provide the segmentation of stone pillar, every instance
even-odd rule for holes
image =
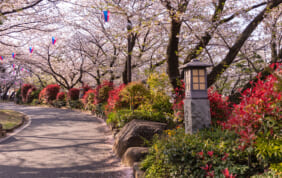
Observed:
[[[209,127],[211,123],[210,108],[208,97],[207,88],[207,72],[206,68],[211,66],[211,65],[200,61],[194,58],[192,61],[186,64],[181,67],[184,71],[185,90],[184,109],[184,113],[185,133],[193,134],[194,133],[201,129]]]
[[[185,127],[185,133],[193,134],[194,133],[201,129],[209,127],[211,123],[210,108],[210,104],[208,99],[197,99],[185,98],[184,101],[184,115],[185,121],[184,119]]]

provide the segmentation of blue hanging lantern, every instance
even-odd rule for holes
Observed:
[[[55,45],[56,41],[57,41],[55,37],[52,37],[52,44]]]
[[[33,53],[34,48],[32,47],[30,47],[29,50],[30,53]]]
[[[104,18],[105,22],[108,22],[109,20],[109,13],[111,12],[107,11],[103,11]]]

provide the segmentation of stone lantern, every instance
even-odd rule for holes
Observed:
[[[190,133],[190,134],[194,133],[200,129],[209,127],[211,123],[210,108],[207,91],[207,75],[206,68],[212,65],[205,63],[195,59],[190,62],[184,65],[180,68],[184,70],[185,93],[184,106],[184,117],[185,129],[185,133]]]

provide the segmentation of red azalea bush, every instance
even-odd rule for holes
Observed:
[[[232,111],[232,108],[229,106],[228,97],[224,97],[212,88],[209,88],[208,91],[208,98],[210,102],[210,110],[212,122],[213,126],[214,124],[218,124],[222,122],[227,120],[230,115]]]
[[[24,84],[21,89],[21,92],[22,100],[25,104],[27,101],[27,93],[29,89],[33,87],[31,84]]]
[[[84,106],[85,111],[86,110],[93,110],[94,108],[94,104],[93,104],[95,96],[95,90],[90,89],[90,90],[87,91],[84,95],[82,99],[82,102]]]
[[[84,94],[82,99],[82,103],[85,105],[89,102],[89,98],[90,94],[94,94],[93,95],[95,94],[95,90],[89,89],[91,90],[89,90]],[[94,101],[93,99],[92,104]]]
[[[90,86],[86,84],[87,85],[85,85],[82,87],[83,91],[83,97],[85,95],[87,91],[91,90],[91,87]]]
[[[103,83],[102,84],[97,86],[95,89],[95,95],[94,104],[96,105],[100,103],[104,103],[107,102],[109,95],[109,90],[110,92],[113,88],[113,83],[112,83],[108,81],[103,81]]]
[[[49,102],[56,99],[57,94],[59,93],[60,87],[59,85],[55,84],[51,84],[46,87],[46,91],[45,92],[47,101]]]
[[[175,95],[174,103],[173,104],[174,116],[174,120],[176,120],[176,122],[183,122],[184,116],[184,105],[185,89],[185,85],[183,81],[181,81],[181,86],[177,88],[174,89]]]
[[[76,88],[71,88],[68,93],[68,99],[73,100],[78,100],[79,98],[79,94],[80,90]]]
[[[46,88],[45,88],[41,90],[39,94],[39,99],[38,97],[39,101],[40,102],[45,104],[46,102],[47,104],[46,90]]]
[[[56,97],[56,100],[61,101],[65,101],[66,97],[66,93],[64,92],[59,92]]]
[[[106,114],[116,110],[121,107],[122,103],[121,105],[121,99],[122,99],[120,95],[120,93],[126,85],[122,84],[119,86],[114,88],[113,90],[109,91],[109,96],[107,102],[107,104],[105,108],[106,108]]]
[[[247,90],[243,92],[242,97],[241,103],[235,106],[233,112],[231,116],[227,122],[222,124],[225,129],[234,130],[240,135],[242,143],[241,149],[244,150],[248,146],[253,145],[255,140],[259,134],[267,135],[268,133],[272,136],[275,132],[279,134],[280,128],[276,129],[275,125],[281,121],[281,115],[282,111],[281,102],[281,91],[277,90],[276,84],[278,83],[277,77],[271,75],[264,81],[258,79],[257,83],[252,88]]]

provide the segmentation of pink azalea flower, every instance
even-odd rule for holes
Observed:
[[[228,153],[225,153],[225,155],[221,160],[223,161],[227,159],[229,155]]]
[[[202,167],[200,168],[204,170],[208,173],[212,166],[213,165],[210,165],[206,164],[205,167]]]
[[[213,178],[214,176],[214,171],[210,171],[212,172],[207,172],[207,177]]]
[[[212,151],[208,151],[207,154],[211,157],[212,157],[214,152]]]
[[[200,158],[203,158],[204,156],[204,152],[202,151],[196,154],[199,155]]]
[[[222,172],[225,177],[226,178],[235,178],[235,175],[230,174],[228,168],[224,168],[226,169],[222,170]]]

